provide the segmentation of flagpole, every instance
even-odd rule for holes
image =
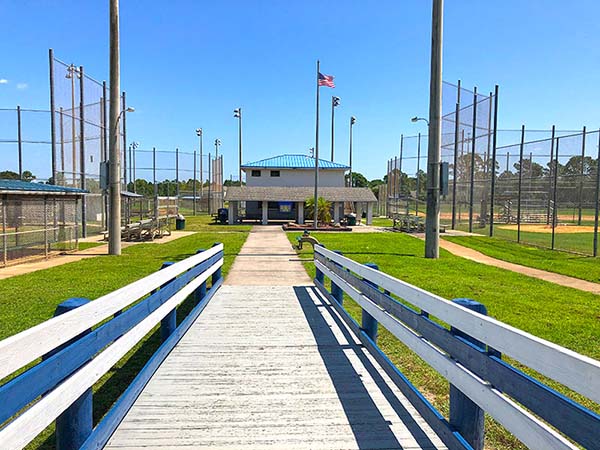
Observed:
[[[318,174],[319,168],[319,84],[320,62],[321,61],[317,60],[316,83],[316,126],[315,159],[315,175],[314,198],[314,222],[313,226],[315,230],[318,228],[318,184],[319,178]]]

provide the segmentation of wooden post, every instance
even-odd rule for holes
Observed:
[[[194,291],[194,295],[197,303],[199,303],[206,295],[207,288],[206,284],[206,280]],[[205,251],[205,249],[199,249],[196,251],[196,255]]]
[[[367,312],[363,308],[362,313],[362,321],[361,328],[369,337],[373,342],[377,343],[378,331],[378,322]],[[376,270],[380,270],[377,264],[368,262],[363,265]],[[369,280],[364,279],[365,282],[371,285],[376,288],[379,288],[376,284]]]
[[[161,341],[165,342],[174,331],[177,327],[177,321],[176,319],[177,315],[177,311],[175,307],[174,309],[167,314],[161,321],[160,331],[161,333]],[[174,262],[163,262],[163,263],[160,269],[161,270],[170,266],[174,264]],[[168,282],[161,286],[161,288],[165,287],[169,282]]]
[[[459,390],[451,384],[450,387],[450,423],[475,450],[483,450],[484,446],[484,419],[485,415],[484,411]],[[483,315],[487,315],[487,310],[484,305],[471,299],[463,298],[452,299],[453,302],[473,311],[477,312]],[[463,333],[452,326],[451,331],[454,335],[461,337],[476,346],[485,349],[485,344]]]
[[[211,281],[213,287],[222,277],[222,269],[220,266],[212,275]],[[215,242],[212,247],[214,247],[220,244],[219,242]]]
[[[336,284],[332,281],[331,282],[331,293],[332,295],[338,303],[338,304],[343,305],[343,290]],[[339,255],[343,255],[344,254],[340,251],[333,251]],[[333,263],[337,265],[335,266],[342,267],[337,263]]]
[[[57,450],[74,450],[79,449],[93,430],[93,397],[92,390],[90,387],[56,419],[56,446]],[[57,306],[55,311],[54,316],[58,316],[91,302],[86,298],[70,298]],[[48,357],[58,352],[91,331],[92,330],[88,330],[77,337],[58,347],[51,353],[45,356]]]

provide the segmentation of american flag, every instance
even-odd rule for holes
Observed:
[[[335,88],[334,80],[334,76],[330,75],[326,75],[322,74],[319,71],[318,78],[318,86],[324,86],[332,88]]]

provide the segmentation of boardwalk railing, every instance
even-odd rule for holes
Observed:
[[[0,342],[0,380],[34,363],[32,367],[0,386],[0,423],[5,425],[0,430],[0,446],[3,450],[23,448],[55,420],[57,449],[102,448],[157,368],[198,316],[222,283],[223,244],[215,244],[212,248],[176,263],[164,263],[161,270],[91,302],[86,299],[69,299],[57,308],[58,316]],[[98,425],[94,429],[92,418],[92,386],[160,323],[162,344]],[[177,327],[176,307],[193,294],[196,306]],[[211,277],[211,287],[207,292],[207,280]]]
[[[383,273],[373,264],[360,264],[322,246],[315,246],[316,286],[332,300],[332,304],[419,412],[450,449],[483,448],[483,426],[484,412],[488,413],[528,447],[535,449],[576,449],[576,443],[588,449],[600,449],[600,416],[503,360],[501,353],[549,378],[558,382],[596,403],[600,403],[600,362],[534,336],[488,317],[483,305],[468,299],[447,300]],[[450,417],[447,421],[391,362],[377,346],[377,332],[378,322],[450,382]],[[344,292],[362,308],[362,324],[355,322],[343,307]],[[448,329],[431,320],[430,315],[450,325]],[[331,294],[325,287],[325,275],[331,280]],[[392,295],[399,297],[403,302],[396,300]]]

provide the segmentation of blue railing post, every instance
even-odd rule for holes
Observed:
[[[93,397],[92,390],[90,387],[56,419],[56,446],[57,450],[74,450],[79,449],[93,430]],[[84,305],[91,301],[85,298],[71,298],[57,306],[54,316],[60,315]],[[56,353],[91,331],[90,329],[66,343],[56,348],[52,353]]]
[[[331,282],[331,293],[334,298],[338,303],[338,304],[343,305],[343,290],[336,284],[332,281]],[[337,254],[342,255],[344,254],[340,251],[333,251]],[[341,265],[335,262],[334,263],[336,266],[341,267]]]
[[[197,303],[201,301],[204,297],[205,297],[207,289],[206,282],[205,280],[194,292],[194,297]],[[196,255],[205,251],[205,249],[199,249],[196,251]]]
[[[324,275],[322,271],[320,270],[315,266],[316,271],[315,274],[315,279],[324,285]],[[316,244],[314,245],[319,245],[323,247],[325,247],[325,245],[321,244]]]
[[[173,308],[161,321],[160,331],[161,337],[162,342],[165,342],[168,338],[174,331],[177,327],[177,309]],[[170,266],[174,264],[174,262],[163,262],[163,263],[160,269],[161,270]],[[165,283],[161,288],[167,285],[169,283]]]
[[[211,282],[213,287],[222,277],[222,267],[219,267],[212,275]],[[220,244],[221,243],[216,242],[211,246],[214,247]]]
[[[362,312],[362,322],[361,327],[373,342],[377,342],[378,332],[378,322],[368,312],[363,309]],[[366,266],[376,270],[380,270],[377,264],[371,262],[363,264]],[[364,279],[365,282],[378,289],[378,285],[369,280]]]
[[[450,383],[450,425],[460,432],[464,439],[472,446],[474,450],[483,450],[484,446],[484,411],[459,390]],[[484,305],[474,300],[466,298],[458,298],[451,300],[455,303],[483,315],[487,315],[487,310]],[[464,339],[485,351],[485,344],[477,340],[455,328],[453,326],[450,331],[455,335]]]

